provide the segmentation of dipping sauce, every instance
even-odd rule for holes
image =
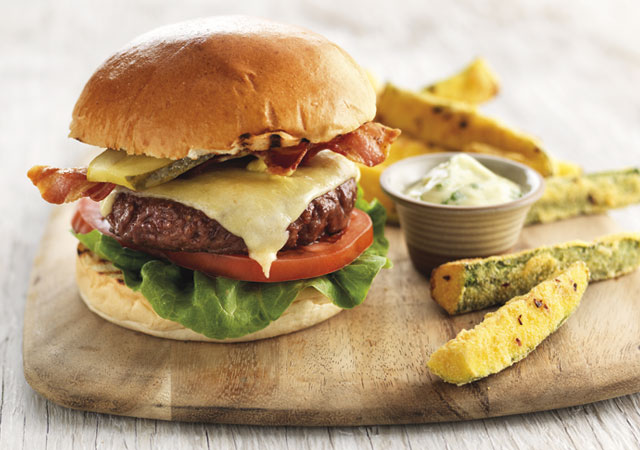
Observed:
[[[522,194],[520,187],[512,181],[498,175],[490,170],[473,158],[463,153],[454,156],[448,161],[440,164],[432,169],[421,179],[407,188],[405,194],[413,198],[426,202],[438,204],[464,206],[481,206],[505,203],[520,198]]]

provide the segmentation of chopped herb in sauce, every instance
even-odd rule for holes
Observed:
[[[517,199],[522,195],[520,187],[515,183],[494,173],[470,156],[462,153],[452,157],[450,160],[438,165],[432,169],[422,178],[413,184],[406,190],[406,194],[416,199],[431,203],[460,206],[479,206],[503,203]]]

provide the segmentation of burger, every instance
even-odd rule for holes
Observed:
[[[365,73],[345,51],[322,36],[297,27],[239,15],[194,20],[160,28],[140,36],[105,61],[89,79],[74,108],[69,137],[104,150],[85,168],[32,167],[27,174],[46,201],[56,204],[78,202],[71,228],[78,241],[76,271],[80,295],[90,310],[117,325],[164,338],[228,342],[266,338],[303,329],[363,302],[377,272],[389,264],[384,229],[385,213],[380,203],[366,203],[358,193],[359,164],[372,166],[382,162],[399,131],[374,122],[376,95]]]

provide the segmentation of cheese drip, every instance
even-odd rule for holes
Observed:
[[[210,218],[220,223],[226,230],[243,239],[248,249],[249,257],[258,262],[267,278],[277,253],[288,241],[288,226],[298,218],[312,200],[336,188],[351,178],[359,179],[359,172],[356,165],[341,155],[330,151],[322,151],[311,160],[309,165],[299,168],[290,176],[271,175],[263,171],[252,171],[240,168],[217,168],[187,179],[178,179],[138,192],[130,191],[124,188],[117,188],[102,202],[101,212],[104,217],[110,213],[116,195],[124,191],[134,195],[160,198],[174,201],[201,211]]]

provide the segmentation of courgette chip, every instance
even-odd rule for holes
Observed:
[[[504,151],[507,158],[511,153],[519,154],[526,164],[545,176],[553,175],[553,165],[552,160],[535,139],[523,133],[516,131],[497,121],[481,114],[472,106],[466,103],[445,99],[429,93],[419,93],[401,89],[388,82],[379,97],[377,107],[378,120],[387,125],[399,128],[408,134],[424,142],[459,151],[463,150],[466,146],[475,142],[484,144]]]
[[[452,339],[434,352],[427,363],[428,368],[436,375],[446,382],[458,385],[463,385],[496,373],[523,359],[545,339],[559,328],[577,308],[589,282],[589,270],[586,264],[580,261],[573,264],[565,271],[552,278],[537,285],[526,294],[512,299],[496,311],[486,314],[482,322],[470,330],[462,330]]]
[[[477,58],[460,72],[448,78],[426,86],[423,91],[436,95],[440,97],[463,102],[475,105],[488,101],[497,95],[499,91],[499,81],[497,76],[485,60],[481,58]]]
[[[528,161],[527,156],[521,153],[508,151],[480,142],[471,142],[463,147],[462,151],[468,153],[476,153],[489,155],[498,156],[510,159],[517,162],[527,165]]]
[[[585,261],[591,273],[591,281],[599,281],[618,277],[634,270],[640,266],[640,232],[609,235],[598,239],[592,242],[574,241],[531,249],[516,253],[483,258],[467,259],[449,262],[437,267],[432,271],[430,281],[432,298],[451,315],[478,310],[501,304],[515,296],[524,294],[537,284],[578,261]]]
[[[573,162],[556,158],[552,158],[554,177],[560,177],[579,176],[584,173],[583,168],[579,165]]]
[[[635,168],[621,170],[593,173],[575,176],[547,178],[543,196],[533,205],[528,214],[525,224],[547,223],[582,215],[602,213],[612,209],[621,208],[636,203],[640,203],[640,168]]]

